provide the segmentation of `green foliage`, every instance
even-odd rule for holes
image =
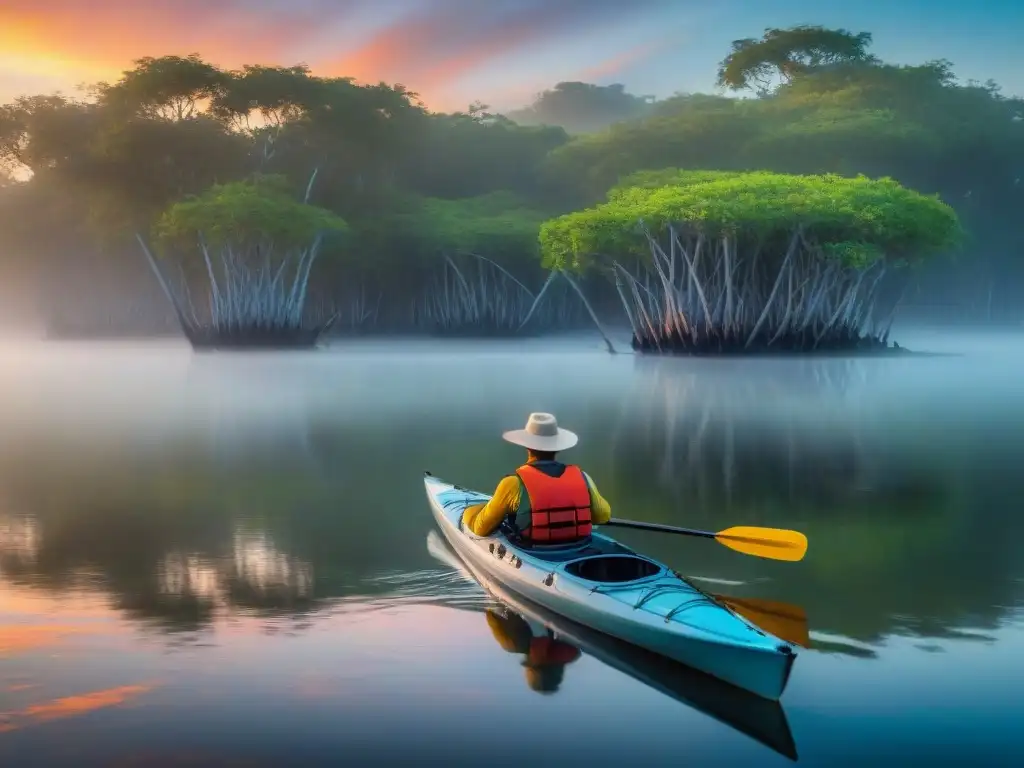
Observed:
[[[854,174],[860,171],[882,172],[887,168],[897,167],[908,158],[935,153],[941,142],[930,128],[907,119],[892,109],[853,109],[826,106],[813,111],[795,110],[765,121],[762,133],[744,147],[746,158],[779,158],[785,160],[787,171],[814,174],[822,169],[843,174]]]
[[[279,126],[289,120],[298,119],[321,100],[322,82],[312,76],[307,66],[277,67],[254,65],[245,65],[240,72],[232,73],[223,80],[222,86],[215,95],[211,107],[211,113],[220,119],[229,122],[237,121],[248,127],[250,115],[257,114],[266,125]]]
[[[722,66],[728,85],[780,85],[756,98],[739,99],[707,94],[681,94],[655,102],[619,87],[561,82],[511,119],[477,104],[458,114],[430,114],[414,93],[399,85],[358,85],[348,78],[316,77],[307,67],[247,66],[235,71],[220,70],[195,55],[139,59],[116,83],[96,85],[94,104],[54,95],[20,98],[0,108],[0,169],[31,179],[5,190],[0,230],[4,252],[30,254],[41,270],[58,271],[88,246],[114,271],[136,256],[132,233],[148,230],[180,200],[194,203],[255,174],[285,177],[290,183],[289,204],[296,206],[315,168],[311,202],[351,225],[337,269],[356,267],[358,282],[372,272],[386,286],[400,280],[417,290],[442,251],[474,250],[514,265],[523,279],[542,278],[536,255],[541,220],[597,205],[607,226],[603,243],[635,247],[634,219],[612,217],[612,206],[625,215],[659,204],[682,206],[678,196],[754,173],[887,177],[951,203],[975,240],[971,248],[998,273],[1019,269],[1024,242],[1018,222],[1024,198],[1024,101],[1003,95],[994,84],[957,83],[950,63],[942,60],[907,67],[879,63],[866,53],[871,35],[801,26],[790,30],[771,30],[760,40],[739,41]],[[698,217],[703,226],[763,223],[777,214],[778,199],[768,200],[751,220],[749,194],[790,195],[792,190],[744,178],[742,191],[732,187]],[[871,261],[880,243],[839,234],[821,247],[844,262]],[[81,242],[87,234],[100,235],[100,242]],[[981,272],[975,260],[961,268]],[[950,281],[958,290],[965,274]]]
[[[107,122],[96,134],[90,147],[95,185],[108,195],[111,205],[153,220],[170,202],[191,194],[198,194],[220,179],[244,176],[248,163],[248,144],[242,136],[225,130],[223,126],[204,115],[174,121],[142,116],[123,121]]]
[[[623,176],[641,169],[668,167],[715,170],[744,170],[742,155],[736,151],[751,142],[763,131],[763,125],[750,117],[757,105],[733,99],[718,98],[692,99],[683,97],[654,116],[645,120],[617,125],[602,133],[576,138],[551,153],[547,159],[543,171],[548,178],[566,180],[576,194],[575,203],[590,203],[602,198],[608,189]]]
[[[203,101],[215,98],[225,84],[227,76],[215,67],[201,59],[197,53],[184,57],[177,56],[147,57],[136,60],[134,68],[125,72],[121,80],[114,85],[100,84],[95,89],[102,103],[130,113],[140,113],[172,119],[185,119],[197,116]]]
[[[854,34],[844,30],[832,30],[817,26],[799,26],[788,29],[768,28],[760,40],[744,39],[732,42],[732,52],[721,63],[718,74],[718,85],[736,90],[752,88],[762,93],[767,92],[774,77],[780,77],[787,82],[816,69],[845,63],[875,61],[866,52],[872,40],[871,34],[865,32]]]
[[[174,204],[161,216],[155,227],[156,238],[162,245],[177,244],[196,244],[200,236],[212,245],[246,246],[259,243],[269,243],[279,248],[307,247],[317,235],[343,232],[348,228],[344,220],[327,210],[301,202],[287,180],[280,176],[265,176],[213,186],[202,194]]]
[[[681,187],[732,178],[741,175],[737,172],[723,171],[701,171],[683,170],[676,168],[666,168],[657,170],[645,170],[632,173],[620,180],[618,184],[608,192],[608,201],[615,201],[621,199],[626,199],[636,194],[642,194],[647,190],[660,188],[668,186]]]
[[[474,254],[520,270],[536,269],[538,254],[537,238],[541,223],[550,215],[531,208],[519,197],[506,191],[467,198],[449,200],[411,196],[395,202],[395,211],[389,215],[359,222],[355,237],[362,252],[376,254],[374,261],[377,269],[390,270],[397,269],[418,274],[436,269],[443,255]],[[391,259],[385,259],[384,254],[392,254]]]
[[[13,103],[0,107],[0,166],[10,170],[30,169],[34,171],[61,168],[78,171],[88,165],[89,147],[98,125],[97,110],[91,105],[69,99],[59,95],[41,96],[17,98]]]
[[[538,168],[549,151],[569,141],[566,132],[558,127],[537,127],[517,125],[508,119],[474,110],[470,113],[431,115],[424,127],[420,142],[406,165],[405,179],[412,189],[424,195],[447,198],[464,198],[482,195],[499,190],[506,190],[525,195],[535,194]]]
[[[499,192],[461,200],[424,199],[417,215],[425,240],[439,251],[455,251],[476,252],[491,258],[507,255],[528,255],[536,251],[537,235],[545,214],[526,208],[525,203],[510,193]]]
[[[644,254],[647,243],[638,223],[657,235],[672,224],[709,237],[728,235],[750,242],[781,243],[800,228],[808,241],[822,243],[824,254],[852,266],[866,266],[880,258],[905,259],[921,258],[953,247],[960,237],[959,221],[951,208],[937,199],[908,190],[891,179],[846,178],[835,176],[792,176],[766,172],[739,174],[690,174],[676,171],[682,183],[617,189],[607,203],[545,222],[539,235],[545,267],[586,268],[597,255]],[[643,183],[655,177],[642,175],[637,179]],[[662,171],[663,178],[670,179],[673,173]]]
[[[946,61],[908,67],[862,61],[850,61],[809,69],[767,97],[740,100],[681,95],[657,105],[651,117],[590,136],[574,139],[548,156],[543,172],[550,177],[568,180],[577,206],[598,202],[619,179],[637,170],[671,167],[745,171],[764,169],[782,173],[891,176],[907,186],[941,195],[955,204],[978,227],[1004,227],[1020,204],[1024,186],[1019,183],[1024,166],[1024,100],[1004,98],[992,84],[957,84]]]

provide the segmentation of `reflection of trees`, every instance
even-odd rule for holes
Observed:
[[[642,473],[642,467],[655,468],[659,484],[693,504],[718,506],[724,503],[750,504],[776,498],[832,501],[870,483],[877,470],[871,454],[863,449],[855,422],[831,420],[826,405],[855,380],[863,382],[868,370],[855,359],[760,361],[730,365],[730,361],[699,361],[699,367],[675,361],[641,359],[633,391],[626,395],[611,444],[616,464]]]
[[[362,429],[324,419],[306,431],[310,453],[293,450],[295,443],[280,438],[271,419],[246,425],[238,413],[235,419],[162,432],[168,438],[158,444],[144,428],[134,434],[117,426],[85,433],[91,440],[42,430],[6,449],[0,435],[0,488],[4,497],[0,577],[39,589],[101,588],[114,606],[134,618],[166,630],[197,631],[232,610],[273,617],[275,624],[289,616],[300,620],[356,595],[368,599],[394,590],[370,577],[397,563],[416,567],[401,557],[402,547],[421,555],[423,527],[430,525],[418,472],[395,488],[369,481],[381,472],[380,456],[421,467],[421,459],[403,455],[408,448],[372,428]],[[24,518],[3,518],[4,511],[24,510]],[[294,425],[282,425],[282,438],[294,433]]]
[[[49,449],[46,461],[32,451],[17,457],[0,456],[0,473],[8,510],[26,510],[25,517],[0,517],[0,574],[9,581],[55,591],[96,587],[110,595],[113,605],[131,617],[171,630],[197,630],[227,612],[242,611],[263,615],[302,614],[316,610],[317,588],[339,591],[338,584],[316,585],[309,552],[304,555],[302,541],[289,543],[274,531],[276,509],[292,510],[294,505],[321,507],[336,491],[318,471],[302,472],[282,461],[274,468],[212,460],[210,451],[167,450],[161,454],[134,450],[115,452],[106,447],[90,454]]]
[[[1018,542],[1024,530],[1020,516],[1008,516],[1007,498],[1020,498],[1024,484],[1010,457],[1024,455],[1024,435],[997,443],[979,426],[973,435],[958,429],[958,450],[949,451],[940,433],[945,414],[933,414],[938,439],[921,438],[908,447],[908,427],[870,419],[872,410],[851,408],[842,373],[858,362],[836,361],[779,362],[766,366],[651,361],[638,371],[637,389],[626,400],[612,447],[615,465],[614,480],[602,483],[615,500],[630,499],[628,517],[714,529],[743,524],[797,528],[810,537],[809,557],[800,564],[777,564],[733,554],[707,543],[652,535],[623,536],[690,575],[711,574],[763,586],[737,586],[734,593],[795,602],[806,607],[812,628],[871,643],[895,632],[924,637],[950,637],[967,633],[980,637],[1001,623],[1019,600],[1012,576],[1023,568]],[[1003,536],[984,535],[985,530],[1000,530]],[[881,370],[877,362],[866,361],[871,370]]]
[[[74,587],[100,587],[111,595],[115,607],[125,612],[129,617],[152,622],[168,630],[196,630],[213,621],[216,616],[239,610],[265,615],[285,613],[301,614],[315,608],[313,571],[310,563],[280,551],[264,531],[236,530],[227,547],[213,546],[198,552],[199,538],[186,534],[161,538],[160,519],[153,517],[154,529],[147,533],[137,526],[125,539],[106,530],[113,546],[98,546],[98,539],[81,535],[83,527],[103,522],[104,515],[85,515],[82,526],[52,518],[38,526],[19,520],[0,520],[0,573],[11,581],[58,590]],[[176,539],[183,548],[166,551]]]
[[[254,533],[236,532],[233,538],[233,557],[225,576],[225,587],[231,603],[235,605],[260,610],[300,609],[309,605],[313,594],[313,569],[311,564],[278,551],[264,532]]]
[[[897,423],[871,422],[872,409],[856,407],[867,376],[899,361],[791,361],[637,360],[600,358],[600,368],[573,365],[552,395],[545,361],[509,394],[506,369],[457,368],[449,359],[429,369],[410,383],[408,363],[364,362],[353,377],[328,378],[275,415],[269,401],[282,399],[308,369],[264,371],[242,358],[231,371],[235,381],[255,379],[267,390],[231,399],[216,369],[190,368],[187,397],[157,393],[116,411],[87,391],[76,405],[44,409],[56,395],[29,400],[27,380],[0,433],[0,562],[4,578],[52,590],[95,585],[128,614],[163,628],[199,629],[231,610],[302,620],[362,600],[392,600],[397,586],[371,579],[386,570],[407,574],[427,565],[421,536],[431,526],[419,477],[423,469],[486,491],[520,456],[500,441],[501,430],[520,425],[532,402],[552,409],[584,439],[572,456],[591,473],[620,516],[710,529],[746,523],[798,528],[811,538],[809,557],[800,564],[778,564],[739,555],[707,541],[622,531],[621,538],[686,573],[749,583],[718,591],[797,603],[807,608],[813,629],[871,642],[898,630],[925,635],[995,625],[1016,601],[1009,572],[1024,576],[1019,545],[1024,521],[1013,501],[1024,497],[1024,475],[1019,468],[1024,432],[1001,414],[1004,435],[964,418],[952,436],[943,414],[924,420],[931,434]],[[636,388],[625,396],[616,434],[607,394],[633,381]],[[427,393],[442,374],[456,383],[433,407]],[[199,390],[210,396],[204,408],[184,408]],[[244,551],[264,551],[258,567]]]
[[[264,532],[241,532],[234,533],[230,552],[217,557],[170,552],[157,564],[152,581],[145,582],[147,588],[130,596],[122,595],[118,605],[135,618],[156,620],[169,628],[192,629],[211,622],[217,616],[241,609],[263,615],[302,614],[317,609],[313,594],[314,583],[312,567],[309,563],[281,552]]]
[[[32,518],[20,517],[0,518],[0,571],[9,570],[16,570],[30,567],[35,563],[39,544],[39,535],[38,528]]]

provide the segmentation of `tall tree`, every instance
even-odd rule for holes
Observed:
[[[864,32],[854,34],[844,29],[832,30],[817,26],[799,26],[788,29],[768,28],[760,40],[750,38],[733,41],[731,52],[720,65],[718,75],[718,86],[736,90],[751,89],[760,94],[768,93],[778,81],[790,82],[802,74],[823,67],[852,62],[870,63],[876,60],[866,52],[873,38],[870,33]]]
[[[177,56],[147,57],[136,60],[134,68],[124,72],[121,79],[115,84],[98,83],[93,89],[100,102],[128,113],[171,120],[182,120],[197,117],[218,94],[224,86],[227,75],[212,65],[202,60],[197,53],[184,57]]]
[[[87,160],[91,143],[99,126],[97,106],[56,95],[21,96],[12,103],[0,107],[0,165],[10,172],[26,172],[37,173],[44,170],[66,170],[76,167],[80,168]]]

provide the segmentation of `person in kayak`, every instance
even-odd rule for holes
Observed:
[[[556,638],[553,632],[544,627],[533,627],[523,616],[507,610],[502,612],[487,608],[486,619],[494,638],[505,651],[523,656],[522,664],[527,684],[534,692],[547,695],[557,692],[564,678],[565,667],[579,658],[582,654],[579,648]]]
[[[498,485],[490,501],[485,504],[468,507],[463,514],[462,525],[477,536],[488,536],[505,524],[518,541],[527,546],[569,545],[589,539],[593,525],[605,524],[611,517],[611,506],[599,493],[592,479],[577,466],[564,464],[556,460],[556,454],[577,444],[579,438],[574,432],[560,428],[554,415],[547,413],[530,413],[524,429],[507,431],[502,436],[505,441],[527,449],[527,462],[514,473],[503,478]]]

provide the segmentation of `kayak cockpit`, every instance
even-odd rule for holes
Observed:
[[[662,566],[646,558],[633,554],[603,554],[571,561],[564,566],[565,572],[579,579],[601,583],[620,583],[640,581],[659,575],[664,571]]]

